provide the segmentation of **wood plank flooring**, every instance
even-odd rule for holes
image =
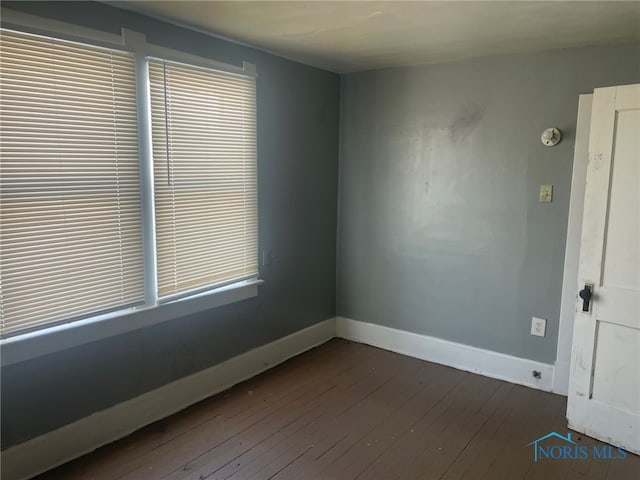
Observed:
[[[531,441],[551,431],[566,434],[566,398],[437,365],[348,341],[335,339],[233,388],[141,430],[124,439],[38,477],[49,480],[132,480],[359,479],[453,479],[530,480],[583,479],[636,480],[640,479],[640,457],[630,455],[626,460],[544,460],[534,464]],[[581,445],[602,444],[574,432],[573,437]]]

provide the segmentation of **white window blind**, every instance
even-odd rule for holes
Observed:
[[[256,99],[255,78],[156,59],[149,59],[154,169],[158,286],[159,298],[258,276],[257,227]]]
[[[1,210],[0,237],[0,301],[2,334],[9,333],[138,303],[143,300],[143,282],[139,172],[134,58],[128,53],[2,29],[0,36],[0,122],[1,148],[0,183]]]

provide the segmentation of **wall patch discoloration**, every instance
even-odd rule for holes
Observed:
[[[484,116],[485,115],[486,107],[475,103],[469,103],[462,106],[457,112],[453,121],[450,126],[450,133],[452,141],[456,143],[467,138],[475,129]]]

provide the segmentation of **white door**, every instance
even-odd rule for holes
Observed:
[[[592,298],[588,306],[578,297],[574,328],[567,415],[570,428],[640,455],[640,149],[640,84],[598,89],[594,90],[590,137],[578,281],[578,290],[588,290],[585,286],[592,285]]]

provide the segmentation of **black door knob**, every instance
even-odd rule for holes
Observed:
[[[590,307],[590,303],[593,295],[593,285],[585,284],[585,288],[578,293],[580,297],[583,301],[582,312],[589,312]]]

